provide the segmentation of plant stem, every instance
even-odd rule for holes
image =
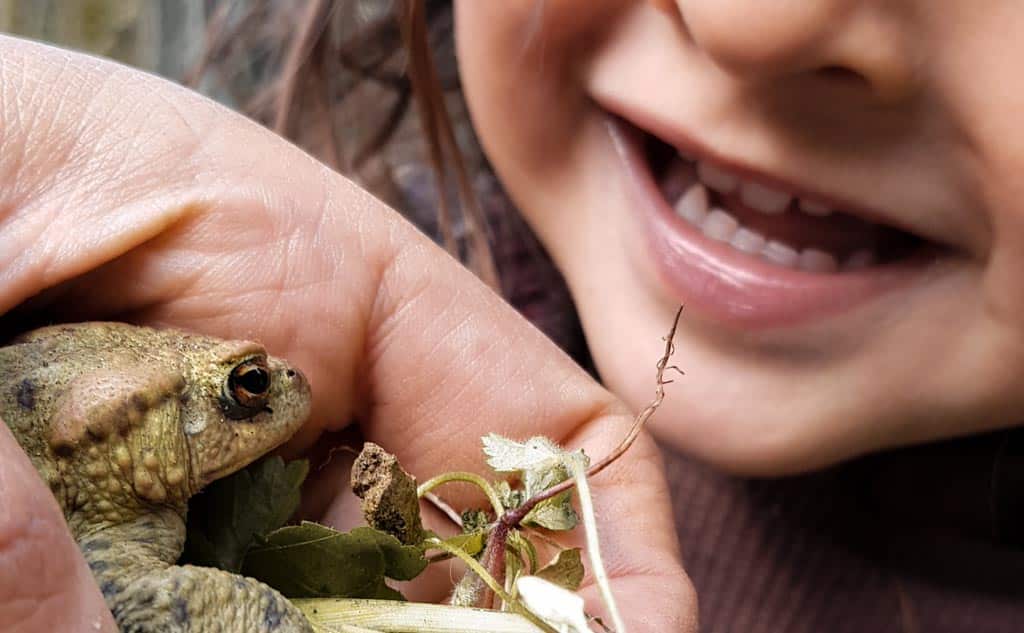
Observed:
[[[496,517],[502,516],[505,511],[502,501],[493,487],[486,479],[472,472],[457,471],[453,472],[443,473],[432,478],[420,485],[417,490],[417,496],[422,497],[435,488],[446,483],[457,482],[469,483],[477,486],[484,492],[492,506]]]
[[[492,530],[488,538],[488,542],[482,559],[486,568],[497,584],[504,585],[507,541],[510,533],[510,528],[499,521]],[[486,590],[481,603],[486,608],[494,608],[493,597],[497,594],[507,605],[511,599]]]
[[[606,569],[601,554],[596,521],[593,504],[586,472],[579,461],[573,460],[571,466],[576,483],[587,545],[587,550],[591,563],[593,576],[607,607],[616,633],[626,633],[626,629],[610,586]]]
[[[660,406],[665,396],[664,386],[673,382],[664,378],[664,374],[667,369],[673,369],[682,373],[678,367],[667,364],[675,349],[674,340],[683,308],[679,306],[671,328],[665,338],[664,353],[657,363],[655,398],[636,416],[630,430],[618,446],[607,455],[588,469],[586,473],[589,478],[595,476],[620,458],[633,444],[650,418]],[[530,498],[517,508],[510,510],[501,516],[501,521],[512,527],[518,526],[537,505],[570,489],[575,485],[574,479],[567,479]]]
[[[475,559],[459,549],[451,546],[437,538],[427,538],[424,543],[429,546],[444,550],[457,557],[465,563],[469,568],[481,578],[491,591],[520,614],[546,633],[559,633],[555,629],[528,610],[518,601],[512,598],[487,570]]]
[[[333,599],[315,598],[293,600],[311,622],[316,633],[332,633],[346,631],[346,627],[360,627],[365,630],[382,633],[538,633],[538,627],[520,614],[489,611],[465,607],[384,600],[354,599]],[[351,632],[360,628],[347,628]]]

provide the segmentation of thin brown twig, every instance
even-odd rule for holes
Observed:
[[[508,510],[499,518],[492,531],[482,558],[485,568],[499,584],[504,582],[505,551],[509,534],[513,528],[517,528],[531,511],[540,503],[575,487],[576,483],[575,478],[570,478],[532,497],[516,508]],[[684,306],[680,306],[675,315],[672,326],[665,338],[664,352],[657,364],[655,397],[635,418],[630,430],[618,446],[603,458],[588,468],[586,475],[588,479],[599,473],[617,460],[632,446],[647,422],[661,405],[665,396],[664,386],[672,382],[664,377],[665,372],[670,369],[683,373],[679,368],[667,363],[675,351],[674,339]],[[495,599],[491,589],[485,589],[477,606],[485,608]]]
[[[636,417],[630,430],[620,444],[607,455],[589,468],[587,472],[588,479],[595,476],[620,458],[632,445],[640,434],[647,422],[660,406],[665,396],[665,385],[673,382],[664,378],[665,372],[671,369],[683,373],[677,366],[667,364],[675,350],[674,340],[683,308],[679,306],[671,328],[665,338],[664,352],[657,364],[655,397]],[[570,478],[532,497],[516,508],[506,512],[501,521],[511,527],[519,524],[539,503],[557,496],[575,486],[575,480]]]

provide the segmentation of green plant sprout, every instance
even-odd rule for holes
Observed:
[[[682,313],[680,308],[666,337],[664,353],[657,363],[655,398],[636,417],[628,434],[609,454],[593,464],[582,450],[568,450],[540,435],[520,442],[491,433],[481,439],[488,466],[499,478],[494,481],[472,472],[447,472],[417,485],[395,457],[376,444],[366,443],[352,467],[352,489],[361,500],[367,525],[344,533],[312,522],[280,527],[298,506],[300,484],[308,469],[303,461],[286,465],[278,458],[265,460],[211,487],[190,511],[187,562],[217,566],[261,579],[294,601],[318,631],[325,633],[450,633],[492,631],[499,633],[592,633],[591,623],[618,633],[627,633],[603,562],[589,481],[627,452],[665,397],[666,370],[682,371],[668,363],[674,351],[673,339]],[[412,580],[431,564],[454,558],[465,564],[466,572],[454,587],[448,605],[409,604],[386,580]],[[582,523],[591,571],[613,628],[585,615],[582,600],[575,594],[585,575],[580,549],[562,547],[545,533],[571,531]],[[438,488],[455,482],[472,485],[481,492],[489,507],[456,512],[435,493]],[[422,528],[419,503],[429,500],[462,528],[460,534],[446,539]],[[546,564],[540,564],[540,550],[554,547],[555,553]],[[257,512],[225,512],[223,508],[263,509]],[[572,505],[574,489],[580,513]]]

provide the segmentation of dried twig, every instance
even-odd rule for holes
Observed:
[[[632,446],[647,422],[661,405],[665,396],[665,385],[670,384],[673,380],[666,380],[664,375],[667,370],[673,370],[682,374],[682,370],[674,365],[667,365],[675,350],[674,340],[683,308],[679,306],[671,328],[665,338],[664,352],[657,364],[655,397],[636,417],[630,430],[620,444],[606,456],[591,466],[587,471],[587,477],[592,477],[599,473],[616,461]],[[519,507],[507,512],[501,520],[511,526],[518,525],[535,506],[544,501],[560,494],[573,487],[575,483],[573,479],[568,479],[527,500]]]

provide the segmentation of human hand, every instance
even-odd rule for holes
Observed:
[[[0,306],[5,332],[39,322],[106,319],[180,328],[225,337],[255,339],[304,370],[314,392],[313,418],[288,447],[295,455],[313,450],[322,436],[358,420],[364,436],[396,453],[409,471],[424,479],[442,471],[482,469],[479,437],[490,431],[517,438],[541,434],[602,457],[623,438],[632,418],[619,403],[483,285],[383,204],[271,133],[183,89],[121,66],[5,37],[0,40],[0,183]],[[695,628],[695,599],[680,565],[657,448],[645,435],[620,461],[593,480],[605,558],[621,608],[633,631],[677,631]],[[67,555],[68,535],[27,482],[23,465],[5,459],[0,473],[0,504],[33,503],[46,529],[32,539],[4,529],[16,516],[0,514],[0,568],[16,577],[31,573],[30,562],[18,556],[21,547],[53,543],[74,573],[34,580],[26,587],[0,583],[0,614],[21,603],[27,615],[9,625],[33,630],[46,602],[68,585],[81,595],[82,618],[94,615],[99,594],[86,582],[80,557]],[[315,495],[324,521],[335,522],[349,510],[337,478],[320,477]],[[600,611],[593,586],[583,590],[593,608]]]

